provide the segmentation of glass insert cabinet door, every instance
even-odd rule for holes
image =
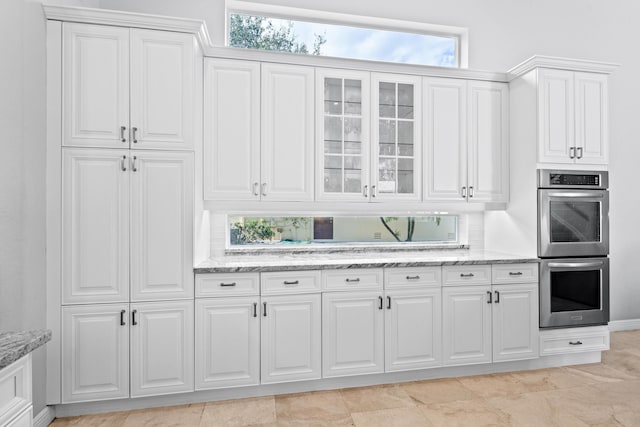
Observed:
[[[316,181],[318,200],[336,200],[369,201],[369,168],[370,88],[369,73],[338,70],[319,69],[316,74],[317,108],[317,158],[318,164]]]
[[[371,199],[420,200],[421,194],[421,146],[420,142],[421,94],[421,78],[412,76],[373,73],[372,80],[373,127]]]

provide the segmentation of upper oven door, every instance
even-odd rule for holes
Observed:
[[[609,205],[609,194],[606,190],[555,189],[538,189],[538,256],[544,257],[603,256],[609,253],[609,223],[608,219]]]

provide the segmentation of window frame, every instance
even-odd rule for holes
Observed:
[[[319,23],[333,24],[382,30],[430,35],[444,37],[453,37],[456,41],[456,66],[447,68],[457,69],[468,69],[468,28],[462,27],[450,26],[384,18],[340,13],[262,3],[258,3],[242,0],[225,0],[225,46],[229,46],[229,30],[230,15],[235,14],[265,16],[279,19],[298,20]]]

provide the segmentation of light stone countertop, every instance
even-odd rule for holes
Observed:
[[[377,268],[390,267],[409,267],[454,265],[499,264],[534,262],[539,262],[538,258],[505,253],[464,249],[436,249],[432,250],[372,252],[361,252],[295,253],[230,255],[212,258],[198,265],[194,269],[195,274],[202,273],[257,272],[326,269]]]
[[[10,332],[0,333],[0,369],[4,368],[31,352],[42,346],[51,339],[52,334],[51,330],[28,330],[30,331]]]

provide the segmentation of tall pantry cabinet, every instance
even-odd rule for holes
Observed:
[[[48,21],[49,31],[60,35],[59,45],[49,37],[49,74],[57,63],[61,83],[49,89],[49,97],[58,96],[62,103],[58,115],[49,112],[49,124],[59,118],[58,154],[59,234],[60,249],[59,262],[59,355],[49,357],[48,366],[54,366],[58,394],[49,384],[48,403],[68,403],[193,391],[194,306],[193,297],[194,152],[202,60],[195,36],[190,33],[81,23]],[[49,134],[49,147],[53,146],[54,136]],[[48,315],[51,324],[56,313]]]

